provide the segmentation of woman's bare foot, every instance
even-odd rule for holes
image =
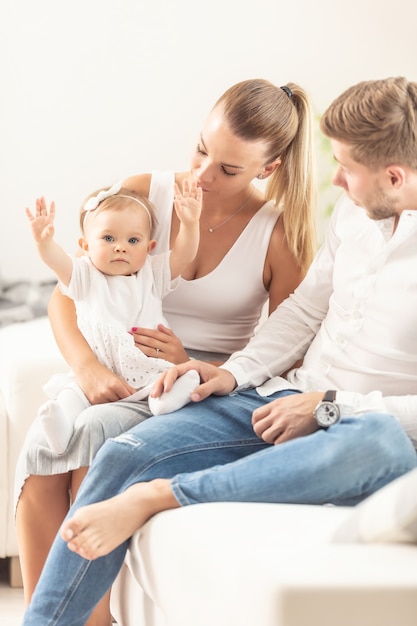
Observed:
[[[159,479],[145,483],[138,483],[130,487],[124,492],[110,499],[80,508],[75,512],[74,516],[63,523],[61,530],[61,536],[67,543],[69,549],[75,552],[85,559],[92,560],[105,555],[112,551],[127,539],[151,517],[161,511],[179,507],[177,500],[173,496],[169,479]]]

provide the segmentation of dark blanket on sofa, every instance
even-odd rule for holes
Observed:
[[[39,282],[27,281],[22,280],[7,284],[0,285],[0,327],[13,323],[27,321],[46,314],[48,302],[53,289],[56,285],[56,281],[43,281]]]

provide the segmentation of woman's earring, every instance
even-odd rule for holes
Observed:
[[[263,179],[263,174],[262,173],[258,175],[257,178],[259,179]]]

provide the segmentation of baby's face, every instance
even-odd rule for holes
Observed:
[[[138,272],[143,266],[149,253],[155,245],[154,241],[150,239],[150,227],[149,218],[145,210],[139,206],[135,201],[121,209],[114,210],[110,209],[90,214],[85,224],[85,234],[83,248],[90,258],[94,266],[106,275],[129,275]]]

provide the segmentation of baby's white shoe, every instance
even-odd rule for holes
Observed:
[[[59,455],[63,454],[66,450],[73,433],[73,422],[67,418],[59,403],[54,400],[49,400],[40,407],[39,414],[45,436],[51,449],[55,454]]]
[[[160,397],[156,398],[149,396],[148,401],[149,407],[153,415],[159,415],[173,412],[181,408],[185,405],[190,402],[190,395],[200,383],[200,378],[199,373],[195,370],[190,370],[174,382],[172,389],[168,392],[162,393]]]

